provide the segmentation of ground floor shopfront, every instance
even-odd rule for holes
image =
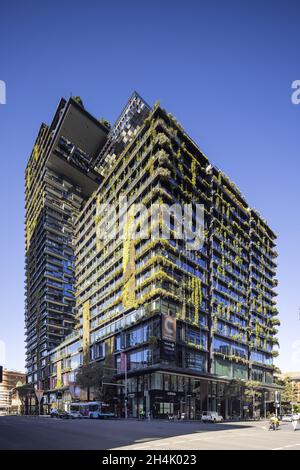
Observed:
[[[203,411],[216,411],[226,419],[245,419],[254,417],[258,418],[266,416],[274,411],[274,394],[276,388],[262,384],[258,397],[245,396],[243,384],[218,378],[201,377],[158,371],[150,374],[138,375],[127,378],[127,406],[128,416],[136,418],[143,416],[163,419],[172,416],[187,419],[199,419]],[[124,402],[124,396],[120,396],[120,402]]]
[[[133,418],[150,417],[154,419],[165,419],[170,416],[182,419],[199,419],[203,411],[216,411],[226,419],[241,419],[265,417],[274,411],[274,404],[276,387],[261,383],[258,396],[252,397],[245,393],[245,386],[242,381],[234,381],[212,375],[200,376],[171,371],[139,371],[128,374],[127,380],[123,377],[117,382],[109,399],[111,408],[118,417],[125,417],[125,410],[127,406],[127,416]],[[49,414],[52,408],[59,408],[68,411],[72,402],[87,401],[87,392],[73,386],[55,390],[50,390],[44,393],[40,408],[41,414]],[[30,402],[30,409],[32,414],[38,413],[36,401],[33,396]],[[95,399],[94,393],[90,390],[90,400]]]

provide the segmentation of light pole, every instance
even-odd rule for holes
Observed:
[[[277,391],[275,391],[275,414],[276,418],[278,416],[279,400],[279,392]]]

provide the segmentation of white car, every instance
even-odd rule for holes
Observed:
[[[212,423],[221,422],[223,421],[223,417],[216,412],[206,411],[205,410],[202,414],[201,419],[202,422],[210,422]]]
[[[105,419],[114,418],[115,416],[115,414],[114,413],[106,412],[94,411],[90,411],[89,414],[89,418],[92,419]]]
[[[77,411],[71,411],[67,412],[67,418],[70,419],[82,419],[83,417],[81,413]]]
[[[284,415],[283,415],[281,420],[283,421],[281,422],[291,422],[295,420],[299,420],[300,418],[300,414],[298,413],[293,413],[295,414],[289,413]]]

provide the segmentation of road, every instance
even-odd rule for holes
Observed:
[[[44,417],[0,416],[0,449],[13,450],[21,449],[38,450],[49,450],[76,449],[83,450],[124,449],[167,450],[201,450],[228,449],[243,450],[258,449],[281,450],[300,450],[300,429],[294,432],[290,423],[283,423],[278,431],[268,431],[268,422],[251,422],[211,424],[184,422],[173,423],[164,421],[108,420],[68,420],[52,419]]]

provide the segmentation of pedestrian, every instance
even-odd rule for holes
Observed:
[[[277,416],[273,415],[270,419],[270,429],[274,430],[275,432],[279,427],[279,418],[278,420]]]
[[[292,424],[294,431],[296,431],[298,420],[296,419],[292,419]]]

